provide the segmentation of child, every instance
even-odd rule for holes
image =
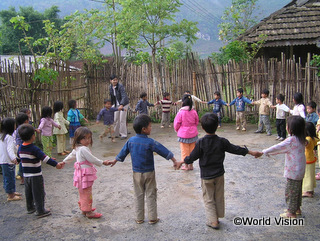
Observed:
[[[170,94],[167,92],[166,91],[163,95],[163,100],[157,102],[156,105],[161,104],[162,106],[162,115],[161,128],[164,128],[166,126],[171,127],[170,122],[170,113],[171,105],[176,105],[176,103],[172,102],[170,99]]]
[[[92,206],[92,186],[94,182],[97,178],[96,173],[97,171],[93,165],[102,166],[102,164],[107,165],[107,161],[103,162],[103,161],[93,156],[89,148],[92,144],[92,132],[86,127],[79,127],[75,132],[73,143],[73,151],[62,161],[65,163],[76,159],[74,166],[75,169],[74,174],[74,179],[73,185],[78,188],[79,194],[79,207],[83,214],[88,218],[99,218],[103,215],[100,213],[94,213],[95,209]]]
[[[283,105],[284,97],[282,94],[278,94],[280,95],[277,95],[276,100],[277,105],[275,106],[271,106],[272,108],[276,108],[276,122],[277,132],[278,136],[277,136],[276,140],[283,141],[285,138],[286,140],[286,112],[290,112],[290,108],[284,104]]]
[[[198,133],[197,126],[199,122],[199,118],[197,113],[192,107],[193,103],[192,100],[191,95],[183,95],[183,102],[182,107],[177,114],[174,120],[174,128],[177,133],[178,139],[180,143],[181,153],[181,160],[184,160],[185,157],[190,155],[191,151],[194,149],[196,141],[198,140]],[[184,170],[193,170],[193,164],[187,164],[181,168]]]
[[[66,134],[68,131],[66,126],[70,124],[70,122],[65,119],[63,115],[63,111],[64,106],[62,101],[58,101],[54,102],[53,110],[54,112],[54,121],[60,125],[61,127],[61,129],[54,127],[53,130],[53,134],[56,135],[57,143],[57,149],[58,155],[62,155],[63,156],[69,154],[67,153],[71,153],[66,150]]]
[[[148,137],[151,132],[151,118],[148,116],[143,114],[137,116],[134,121],[133,126],[136,133],[136,136],[130,138],[126,143],[114,161],[110,161],[107,163],[114,167],[117,161],[123,162],[126,157],[129,153],[131,154],[133,173],[133,175],[136,216],[136,223],[140,224],[144,222],[144,203],[145,195],[148,209],[149,224],[156,224],[159,220],[157,213],[157,191],[154,167],[154,159],[153,152],[157,153],[168,160],[171,159],[176,167],[176,160],[172,152],[156,141]]]
[[[35,130],[39,133],[41,133],[41,142],[43,146],[43,151],[47,156],[51,157],[52,155],[51,150],[52,152],[53,145],[53,141],[52,134],[53,136],[52,127],[54,126],[60,129],[61,129],[61,126],[52,119],[52,108],[47,106],[46,106],[42,108],[41,114],[41,118],[39,127]],[[54,159],[55,161],[55,158],[51,158]]]
[[[19,128],[22,124],[30,124],[29,117],[26,113],[22,112],[21,112],[17,114],[16,119],[17,128],[14,133],[15,143],[17,151],[19,147],[22,143],[23,142],[20,137],[18,132]],[[17,178],[18,180],[21,179],[21,183],[19,184],[23,185],[24,183],[22,168],[22,164],[20,161],[19,166],[19,168]]]
[[[320,108],[318,108],[318,113],[317,113],[319,117],[318,122],[317,120],[316,131],[318,139],[320,139]],[[318,155],[319,167],[320,165],[320,142],[318,142],[318,148],[317,146],[318,151]],[[316,175],[316,180],[320,180],[320,173],[319,171]]]
[[[285,163],[284,176],[287,180],[286,188],[285,192],[285,196],[288,207],[285,213],[281,213],[280,217],[285,218],[296,218],[296,214],[301,214],[301,209],[300,209],[302,198],[302,182],[305,172],[306,161],[305,152],[306,137],[305,134],[305,120],[300,116],[291,116],[287,118],[287,131],[290,136],[282,142],[267,149],[263,150],[261,154],[270,155],[285,154]]]
[[[303,103],[303,97],[301,93],[298,92],[294,94],[293,101],[295,104],[294,108],[292,109],[294,110],[290,110],[290,114],[300,116],[305,119],[306,118],[305,113],[305,107]]]
[[[140,95],[140,99],[137,104],[135,110],[136,113],[138,111],[139,114],[147,114],[148,116],[148,107],[152,107],[155,105],[150,103],[147,100],[147,94],[144,92],[143,91]]]
[[[44,182],[42,174],[41,165],[41,161],[57,168],[58,169],[62,169],[65,163],[58,163],[50,157],[45,155],[38,147],[33,144],[35,140],[35,131],[33,127],[29,124],[24,124],[19,127],[19,134],[23,142],[20,146],[18,150],[18,157],[21,159],[25,184],[25,191],[27,210],[28,214],[31,214],[35,212],[37,217],[40,218],[51,215],[51,211],[45,208],[45,199]]]
[[[0,150],[1,155],[0,156],[0,164],[2,169],[3,181],[3,186],[7,195],[7,201],[14,201],[21,200],[21,194],[16,192],[15,181],[15,165],[17,164],[16,155],[16,150],[14,142],[14,138],[12,137],[15,127],[15,120],[12,118],[4,118],[1,122]]]
[[[255,133],[263,133],[264,124],[266,127],[267,137],[272,135],[271,131],[270,116],[270,108],[272,105],[272,104],[268,97],[269,93],[270,92],[266,89],[264,89],[261,94],[261,99],[258,101],[251,102],[253,103],[251,104],[260,105],[259,110],[259,123],[258,130],[255,131]]]
[[[104,124],[106,127],[105,131],[102,133],[101,134],[99,137],[102,142],[103,138],[103,137],[107,136],[108,133],[110,133],[112,143],[113,142],[115,142],[114,129],[114,112],[118,111],[118,108],[112,107],[111,108],[112,103],[110,99],[105,99],[104,102],[105,108],[101,109],[97,117],[96,123],[98,124],[101,118],[103,118]]]
[[[316,127],[317,123],[317,122],[319,118],[318,114],[316,112],[316,106],[317,106],[315,102],[313,101],[309,102],[306,106],[306,108],[308,115],[307,113],[306,120],[308,122],[312,122]]]
[[[316,136],[316,130],[314,124],[311,122],[306,122],[306,136],[307,144],[305,148],[306,164],[305,174],[303,179],[302,186],[302,197],[313,197],[314,193],[314,189],[316,186],[315,170],[315,166],[317,158],[315,156],[314,149],[317,145],[317,143],[319,140]]]
[[[218,117],[219,122],[218,127],[219,128],[221,128],[221,110],[223,105],[227,106],[227,103],[225,102],[221,99],[221,95],[219,91],[215,91],[217,92],[214,92],[214,97],[216,98],[212,100],[207,103],[208,105],[212,104],[214,105],[213,108],[213,113],[215,113]]]
[[[250,100],[243,96],[243,90],[244,89],[240,88],[238,89],[237,90],[237,98],[234,99],[228,106],[234,105],[235,103],[236,107],[236,130],[240,130],[241,124],[242,126],[242,131],[246,131],[246,127],[245,108],[245,103],[251,104],[252,103]]]
[[[186,90],[184,93],[184,95],[191,95],[192,100],[193,104],[192,108],[194,109],[196,108],[195,104],[196,102],[199,103],[204,103],[204,104],[208,102],[203,101],[194,95],[193,96],[189,90]],[[180,101],[179,99],[176,103],[176,104],[181,103],[183,102],[182,98]]]
[[[70,123],[69,128],[70,144],[74,143],[73,142],[74,134],[76,129],[81,126],[80,122],[83,118],[87,123],[89,121],[85,118],[84,117],[77,108],[77,104],[75,100],[69,100],[68,104],[69,106],[69,110],[67,115],[67,119]]]
[[[20,108],[20,113],[24,113],[27,114],[28,118],[28,122],[31,126],[33,123],[31,120],[31,110],[27,108],[22,108],[21,110]]]
[[[207,219],[207,226],[215,229],[219,229],[219,218],[223,218],[225,214],[224,187],[224,174],[225,172],[223,163],[225,158],[225,152],[231,153],[244,156],[248,154],[255,156],[259,152],[254,152],[242,147],[231,144],[227,139],[220,137],[215,134],[218,124],[218,116],[213,113],[208,113],[201,117],[201,125],[206,134],[204,137],[198,140],[194,149],[189,156],[179,162],[177,167],[179,168],[183,163],[190,164],[199,158],[199,163],[201,175],[201,183]]]

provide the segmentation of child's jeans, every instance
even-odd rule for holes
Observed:
[[[146,200],[148,211],[148,219],[151,220],[155,220],[158,218],[157,213],[157,191],[155,175],[155,171],[150,172],[142,173],[137,172],[133,172],[133,182],[134,186],[135,202],[136,220],[144,220],[144,207],[145,197],[146,195]]]
[[[278,136],[281,137],[285,139],[286,137],[286,120],[284,119],[276,119],[276,123],[277,131]]]
[[[271,128],[270,119],[269,115],[261,115],[260,114],[259,119],[258,131],[262,132],[264,128],[265,125],[266,129],[267,134],[271,134]]]
[[[221,126],[221,112],[220,111],[216,112],[214,111],[212,112],[218,116],[218,125]]]
[[[218,221],[218,218],[220,218],[224,217],[225,213],[225,209],[224,188],[224,175],[223,175],[216,178],[205,180],[206,179],[201,179],[201,184],[203,195],[204,202],[205,206],[205,211],[207,219],[207,224],[210,224]]]
[[[11,194],[15,192],[16,191],[15,186],[15,165],[13,164],[1,164],[2,171],[3,175],[3,188],[4,188],[6,193],[9,194]]]
[[[40,176],[28,177],[24,177],[25,189],[26,202],[27,206],[27,211],[31,211],[35,209],[36,209],[38,215],[39,214],[43,214],[45,211],[44,203],[45,197],[44,184],[43,177],[41,174]]]

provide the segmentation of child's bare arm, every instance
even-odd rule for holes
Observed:
[[[176,159],[174,158],[176,157],[172,157],[171,159],[173,162],[173,166],[175,169],[175,170],[179,169],[177,167],[178,163]]]
[[[117,160],[112,160],[114,161],[107,161],[107,165],[111,165],[112,168],[117,162]]]

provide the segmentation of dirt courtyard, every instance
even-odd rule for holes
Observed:
[[[38,220],[34,215],[27,214],[25,200],[16,202],[7,202],[4,190],[0,187],[0,240],[162,240],[314,240],[318,240],[319,236],[320,222],[319,214],[320,206],[320,188],[316,187],[314,198],[303,199],[302,216],[303,224],[289,226],[276,224],[280,214],[286,207],[284,199],[284,193],[286,180],[283,176],[284,156],[280,155],[269,158],[264,156],[258,159],[248,155],[244,157],[230,154],[226,154],[225,167],[225,188],[226,210],[225,218],[220,219],[221,227],[218,231],[205,226],[205,215],[201,189],[199,168],[197,160],[193,171],[173,170],[172,163],[155,154],[155,164],[158,193],[158,214],[161,221],[155,225],[150,225],[146,222],[139,225],[134,222],[134,216],[132,173],[130,155],[123,164],[119,162],[113,167],[97,167],[98,177],[93,186],[93,201],[97,211],[103,213],[103,218],[96,220],[89,220],[82,215],[78,207],[78,190],[72,185],[73,179],[73,164],[66,165],[63,170],[58,170],[46,164],[42,164],[45,183],[46,199],[46,207],[51,209],[52,215]],[[276,143],[275,134],[269,137],[264,134],[253,134],[256,129],[256,125],[249,125],[247,132],[235,131],[235,124],[223,124],[222,128],[218,130],[217,134],[228,139],[234,144],[245,145],[251,150],[261,150]],[[107,138],[100,142],[98,136],[103,129],[103,125],[91,123],[89,127],[93,132],[94,143],[92,148],[93,154],[103,160],[113,160],[126,141],[117,139],[117,143],[113,143]],[[174,153],[176,158],[180,161],[180,150],[176,135],[173,128],[161,129],[159,124],[153,123],[150,137],[155,139],[164,145]],[[233,224],[240,217],[254,219],[261,224],[254,226]],[[17,191],[24,194],[24,187],[17,182]],[[134,135],[132,124],[129,124],[130,137]],[[199,137],[205,136],[199,124]],[[52,155],[61,161],[63,157],[57,157],[55,148]],[[1,187],[3,181],[1,176]],[[317,163],[317,173],[319,168]]]

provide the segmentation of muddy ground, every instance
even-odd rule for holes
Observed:
[[[158,190],[158,214],[161,220],[157,225],[150,225],[146,222],[138,225],[134,221],[132,174],[130,156],[122,163],[118,163],[113,167],[98,167],[98,178],[95,182],[93,188],[94,207],[104,215],[100,220],[90,220],[84,217],[80,212],[77,205],[78,195],[77,189],[72,186],[73,172],[73,165],[69,164],[61,171],[47,165],[43,164],[43,173],[45,181],[46,199],[46,207],[51,209],[53,215],[38,220],[34,215],[26,214],[25,200],[16,202],[7,202],[4,190],[0,188],[0,240],[7,240],[122,240],[283,240],[287,239],[296,240],[319,240],[320,216],[320,187],[315,188],[315,198],[303,199],[302,214],[303,226],[280,226],[276,224],[276,220],[286,207],[284,199],[285,180],[283,176],[284,156],[280,154],[273,159],[265,157],[258,159],[249,156],[245,157],[227,154],[225,162],[225,185],[226,213],[225,218],[221,219],[221,230],[213,230],[205,225],[205,215],[201,192],[199,167],[196,162],[194,171],[175,171],[172,167],[172,162],[155,155],[156,174]],[[227,138],[234,144],[244,145],[253,150],[261,150],[276,143],[275,135],[268,137],[263,134],[253,134],[257,127],[249,124],[247,133],[236,131],[234,124],[224,124],[217,134]],[[93,154],[102,159],[112,160],[121,149],[125,141],[117,139],[117,143],[111,143],[107,137],[101,144],[97,138],[104,126],[94,124],[90,126],[94,134]],[[167,147],[180,159],[180,152],[176,134],[173,129],[160,129],[159,124],[153,124],[151,137],[162,143]],[[234,221],[238,217],[249,217],[258,219],[265,217],[265,225],[255,226],[235,225]],[[17,191],[24,193],[24,188],[17,181]],[[200,138],[204,134],[199,125]],[[132,125],[129,124],[129,130],[133,133]]]

